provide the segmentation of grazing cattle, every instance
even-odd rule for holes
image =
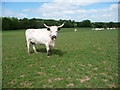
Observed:
[[[35,46],[35,44],[40,44],[41,45],[42,44],[46,46],[47,54],[47,56],[50,56],[50,50],[53,46],[54,48],[56,37],[57,39],[57,33],[64,24],[64,22],[62,25],[58,26],[47,26],[45,23],[44,26],[48,28],[40,29],[27,29],[25,33],[26,35],[26,40],[28,52],[28,55],[30,55],[30,49],[29,51],[30,47],[30,44],[32,44],[33,49],[36,54],[37,52]]]
[[[114,26],[113,29],[116,29]]]
[[[100,31],[105,29],[103,28],[96,28],[93,30],[97,30]]]
[[[112,30],[114,28],[109,28]]]
[[[113,28],[109,28],[112,30],[112,29],[116,29],[114,26]]]
[[[99,30],[99,28],[95,28],[95,30]]]
[[[117,29],[115,27],[111,28],[107,28],[108,30]]]

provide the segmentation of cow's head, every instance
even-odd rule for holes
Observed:
[[[48,28],[46,29],[51,32],[51,39],[54,40],[57,38],[57,33],[64,24],[64,22],[62,25],[58,26],[47,26],[44,22],[44,26]]]

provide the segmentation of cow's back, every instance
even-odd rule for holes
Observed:
[[[27,29],[26,32],[26,39],[30,41],[28,42],[32,42],[38,44],[44,44],[49,41],[47,40],[50,40],[50,34],[49,36],[50,33],[46,30],[48,29]]]

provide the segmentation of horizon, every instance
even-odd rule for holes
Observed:
[[[55,19],[44,19],[44,18],[27,18],[28,19],[30,20],[30,19],[39,19],[39,20],[42,19],[42,20],[54,20],[54,21],[59,21],[62,20],[62,21],[69,21],[70,19],[69,20],[66,20],[66,19],[59,19],[59,20],[55,20]],[[90,21],[91,23],[109,23],[109,22],[113,22],[113,23],[119,23],[119,21],[116,22],[117,21],[99,22],[98,20],[97,22],[92,22],[92,21]],[[20,19],[24,19],[24,18],[17,18],[17,17],[6,17],[6,18],[17,18],[19,21]],[[80,22],[84,21],[83,19],[82,21],[75,21],[75,20],[71,20],[71,21]],[[1,17],[1,18],[5,18],[5,17]],[[85,19],[85,20],[89,20],[89,19]],[[26,17],[25,17],[26,18]]]

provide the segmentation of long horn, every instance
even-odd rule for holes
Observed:
[[[48,26],[47,26],[44,22],[44,26],[48,28],[50,27]]]
[[[58,28],[61,28],[65,23],[65,21],[62,25],[58,26]]]
[[[45,27],[49,28],[51,26],[47,26],[44,21],[42,21]]]

